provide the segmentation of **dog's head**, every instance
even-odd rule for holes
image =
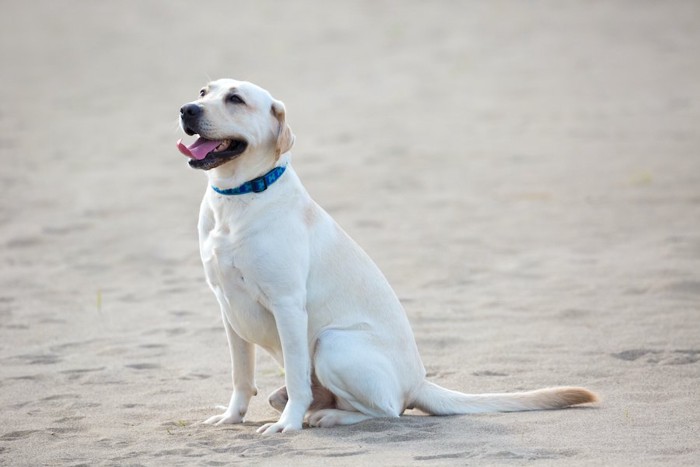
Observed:
[[[276,100],[265,90],[251,83],[227,79],[221,79],[212,82],[200,90],[198,99],[182,106],[180,110],[180,125],[187,135],[196,135],[200,137],[188,147],[178,140],[178,150],[192,159],[188,162],[192,168],[209,170],[248,155],[275,161],[293,146],[295,137],[286,121],[284,104],[280,101]]]

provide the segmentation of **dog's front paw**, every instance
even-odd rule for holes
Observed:
[[[243,423],[244,414],[237,412],[233,412],[228,410],[222,414],[213,416],[201,423],[212,425],[235,424]]]
[[[257,393],[257,389],[254,386],[248,390],[234,389],[229,404],[224,413],[209,418],[202,423],[212,425],[235,424],[242,423],[247,412],[250,399]]]
[[[302,424],[298,423],[284,422],[281,419],[279,422],[273,423],[268,423],[260,427],[256,432],[265,435],[280,433],[285,433],[289,432],[298,431],[302,429]]]

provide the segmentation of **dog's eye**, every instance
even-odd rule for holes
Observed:
[[[241,97],[240,98],[237,94],[233,94],[228,97],[228,101],[231,103],[236,104],[245,104],[245,103]]]
[[[204,89],[200,90],[199,95],[200,97],[204,97],[206,93],[206,91],[207,90]]]

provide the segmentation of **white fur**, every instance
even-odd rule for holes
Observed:
[[[384,276],[362,249],[309,196],[292,167],[288,150],[295,140],[284,117],[284,105],[261,88],[250,83],[222,79],[208,84],[206,95],[195,102],[204,109],[204,135],[210,139],[243,138],[250,144],[243,155],[207,172],[209,183],[220,188],[233,188],[280,165],[287,165],[285,174],[264,192],[224,197],[208,187],[201,205],[199,224],[200,249],[207,280],[219,303],[231,353],[234,389],[227,411],[211,418],[205,423],[238,423],[243,421],[251,397],[257,393],[254,378],[255,344],[266,350],[284,367],[288,400],[278,422],[262,426],[258,431],[266,434],[300,429],[306,415],[311,425],[326,426],[355,423],[373,417],[396,417],[412,405],[434,414],[548,408],[552,405],[534,404],[527,394],[470,396],[446,390],[425,380],[425,373],[405,311]],[[335,395],[336,404],[307,413],[312,400],[312,378],[316,382]],[[224,103],[224,96],[234,87],[247,103],[234,106]]]

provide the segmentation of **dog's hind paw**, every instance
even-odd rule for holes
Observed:
[[[319,427],[332,427],[340,425],[349,425],[361,422],[370,419],[372,416],[356,412],[345,411],[336,409],[323,409],[311,413],[308,418],[308,422],[310,426]]]
[[[279,422],[275,423],[268,423],[260,427],[256,432],[265,435],[269,435],[279,433],[285,433],[302,430],[301,424],[287,423]]]

